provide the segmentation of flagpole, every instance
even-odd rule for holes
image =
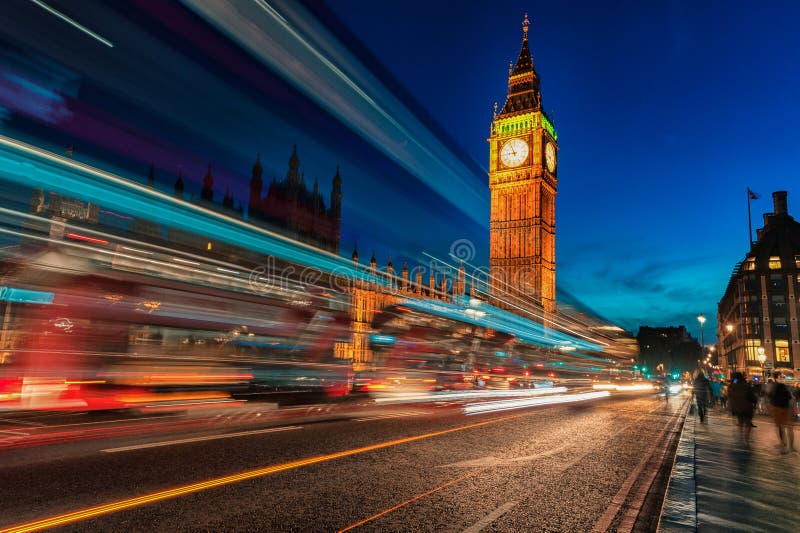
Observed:
[[[748,186],[747,191],[747,201],[748,219],[749,241],[749,249],[752,249],[753,240],[752,233],[751,210],[750,202],[752,198],[752,194]]]

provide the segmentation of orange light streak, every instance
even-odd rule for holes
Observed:
[[[381,512],[364,519],[336,532],[338,533],[344,533],[396,510],[425,497],[482,472],[490,468],[487,466],[475,470],[457,478],[436,487],[405,501],[395,505]]]

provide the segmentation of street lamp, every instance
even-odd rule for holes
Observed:
[[[731,376],[735,371],[737,362],[736,361],[736,353],[734,348],[731,358],[731,342],[729,338],[726,338],[725,343],[728,364],[731,368],[730,372]],[[734,328],[733,324],[728,323],[724,326],[729,336],[733,332]]]
[[[761,374],[762,378],[763,378],[765,374],[764,369],[764,365],[766,360],[765,349],[762,347],[758,347],[758,359],[761,365]]]
[[[706,319],[703,314],[697,315],[697,319],[700,325],[701,343],[701,353],[705,352],[704,337],[703,326],[706,320]]]

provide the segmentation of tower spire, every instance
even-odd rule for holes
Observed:
[[[184,183],[182,177],[182,167],[179,167],[178,177],[174,185],[174,196],[180,199],[183,199],[184,187]]]
[[[517,60],[509,70],[508,88],[507,99],[500,112],[499,117],[514,113],[536,111],[541,111],[541,96],[539,90],[539,78],[535,70],[529,46],[528,33],[530,22],[526,13],[522,23],[523,37],[520,51]]]
[[[263,170],[260,159],[260,153],[258,151],[256,161],[252,168],[252,176],[249,187],[250,188],[250,192],[247,215],[249,220],[253,220],[262,216],[263,199],[262,196],[263,183],[262,178]]]
[[[204,178],[203,183],[203,187],[201,191],[201,198],[209,202],[213,202],[213,184],[212,165],[209,161],[207,172]]]

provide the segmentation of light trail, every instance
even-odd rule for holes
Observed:
[[[509,301],[498,298],[505,304],[525,314],[540,320],[542,324],[548,323],[567,331],[572,334],[579,336],[593,343],[608,347],[609,344],[600,340],[569,328],[564,322],[559,322],[543,314],[536,314],[529,308],[524,308]],[[426,252],[422,254],[439,263],[454,269],[454,266]],[[466,261],[464,261],[451,253],[450,257],[458,260],[464,263],[475,271],[485,271]],[[541,302],[533,297],[528,297],[540,308],[541,308]],[[469,275],[472,280],[472,287],[477,286],[474,273]],[[487,272],[487,276],[491,279],[502,282],[498,278]],[[511,295],[507,291],[503,291],[507,295]],[[575,321],[571,316],[570,320]]]
[[[511,391],[474,391],[452,392],[408,393],[377,393],[375,399],[375,404],[409,403],[416,402],[442,402],[456,400],[481,398],[512,397],[526,397],[559,394],[567,392],[567,387],[552,387],[538,389]]]
[[[482,302],[477,308],[451,303],[439,300],[417,299],[407,298],[400,303],[405,306],[416,310],[423,311],[454,319],[459,321],[481,326],[516,335],[520,340],[528,344],[551,347],[562,345],[574,346],[579,349],[603,352],[603,347],[546,327],[540,324]],[[582,354],[575,354],[583,358],[592,358],[594,357]]]
[[[39,0],[30,0],[31,2],[57,17],[96,40],[110,48],[114,47],[113,43],[94,32],[76,21]]]
[[[300,3],[280,0],[229,3],[223,4],[198,0],[182,0],[186,5],[271,69],[279,74],[298,90],[330,113],[354,132],[420,180],[473,221],[484,227],[488,216],[488,202],[483,190],[483,174],[475,164],[472,168],[419,119],[412,111],[325,27],[324,21],[319,20]],[[451,193],[455,189],[463,192],[455,199]],[[487,124],[491,116],[487,105]]]
[[[598,391],[561,396],[523,399],[506,400],[468,404],[463,407],[463,412],[468,415],[479,414],[524,408],[536,406],[569,403],[591,400],[610,396],[609,391]]]
[[[7,180],[28,187],[37,187],[73,197],[80,190],[81,199],[127,212],[135,216],[246,248],[302,265],[323,270],[339,276],[366,281],[383,286],[387,282],[379,276],[372,275],[366,266],[354,266],[350,260],[240,220],[206,208],[177,199],[109,172],[64,157],[6,136],[0,135],[0,171]]]
[[[389,441],[299,460],[288,462],[186,485],[95,506],[0,529],[0,533],[21,533],[39,531],[101,516],[177,497],[273,474],[368,452],[484,426],[490,425],[520,417],[526,415],[513,415],[424,434]]]
[[[421,499],[471,477],[475,475],[483,472],[490,467],[486,466],[472,471],[466,474],[456,478],[418,495],[364,519],[358,522],[352,524],[338,531],[337,533],[344,533],[374,520]]]

